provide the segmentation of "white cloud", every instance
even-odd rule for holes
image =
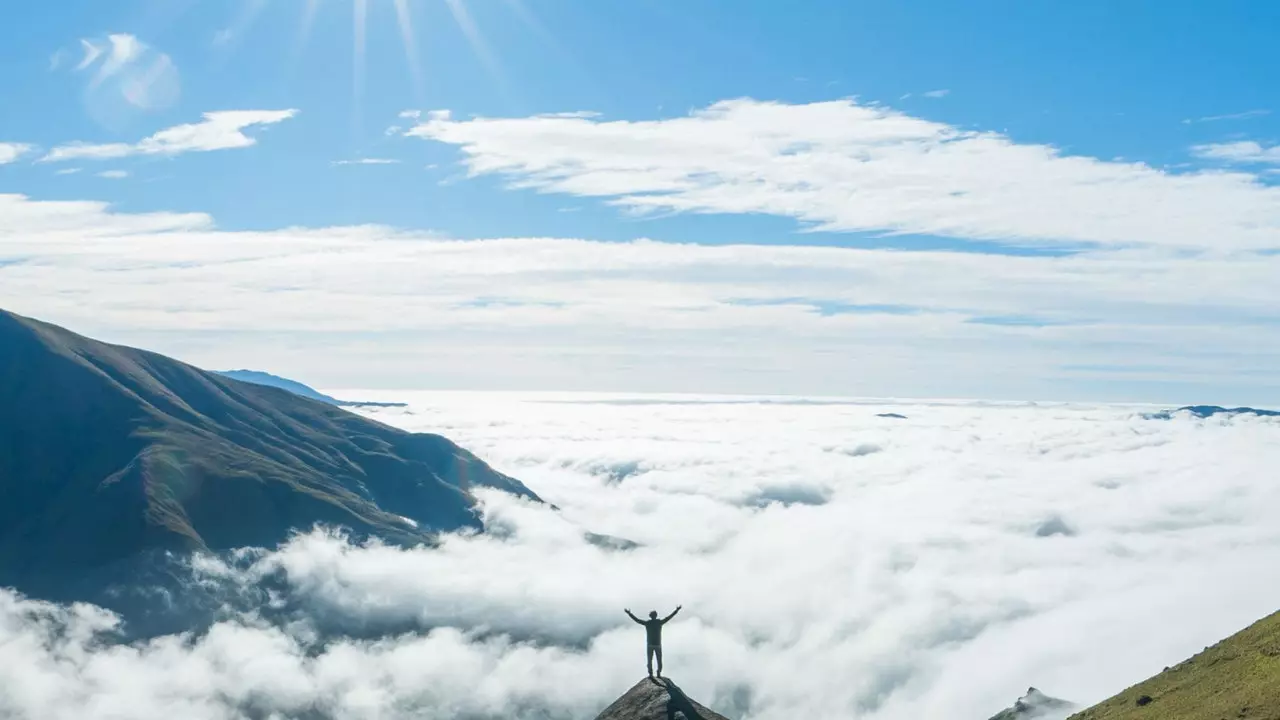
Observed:
[[[1252,110],[1235,113],[1184,119],[1183,124],[1193,124],[1197,123],[1252,119],[1269,115],[1272,111],[1265,109],[1256,109]]]
[[[120,170],[111,170],[107,171],[104,171],[97,174],[98,177],[108,179],[123,179],[127,178],[131,175],[128,171]]]
[[[952,92],[948,89],[936,89],[938,90],[927,91],[922,93],[922,96],[936,99],[945,97]]]
[[[1275,247],[1280,229],[1280,187],[1265,186],[1255,175],[1239,172],[1170,172],[1145,165],[1063,154],[1052,146],[1021,143],[999,133],[971,131],[914,117],[884,107],[845,101],[792,105],[743,99],[717,103],[688,117],[653,121],[613,121],[545,116],[523,118],[454,120],[447,112],[433,112],[408,134],[460,147],[471,175],[502,174],[517,187],[605,199],[628,210],[715,213],[762,213],[800,219],[820,229],[927,235],[1039,245],[1092,243],[1115,246],[1141,245],[1220,250]]]
[[[0,714],[20,718],[180,717],[293,716],[308,711],[354,719],[589,718],[643,675],[643,638],[620,611],[686,607],[665,633],[667,671],[691,696],[742,720],[855,717],[871,720],[989,717],[1033,685],[1083,704],[1100,700],[1273,611],[1280,578],[1260,571],[1280,550],[1280,490],[1260,470],[1280,463],[1275,420],[1148,421],[1126,408],[929,403],[820,405],[730,398],[523,395],[395,394],[412,406],[367,413],[405,428],[445,433],[527,482],[564,510],[558,514],[494,494],[484,495],[490,537],[450,537],[439,549],[356,548],[323,533],[299,538],[243,574],[210,566],[209,580],[284,571],[282,595],[302,623],[235,618],[204,635],[123,645],[102,634],[112,619],[90,608],[37,605],[0,592],[0,665]],[[314,643],[309,624],[375,629],[399,625],[418,631],[373,639]],[[581,541],[582,526],[645,542],[637,552],[611,554]],[[823,503],[757,506],[758,498],[809,488]],[[1056,516],[1075,534],[1041,537],[1036,529]],[[876,418],[884,410],[906,414],[906,421]]]
[[[358,383],[375,361],[380,382],[405,386],[424,381],[458,387],[678,390],[991,397],[1217,399],[1247,403],[1280,402],[1273,366],[1280,360],[1280,338],[1273,331],[1280,305],[1280,256],[1245,253],[1227,256],[1110,250],[1067,257],[1029,257],[796,246],[704,246],[650,241],[614,242],[548,238],[453,239],[376,227],[217,232],[207,216],[115,214],[99,203],[38,202],[19,196],[0,196],[0,306],[177,355],[212,367],[254,365],[300,369],[305,375]],[[1137,376],[1125,368],[1149,368]]]
[[[1232,142],[1197,145],[1192,150],[1198,156],[1203,158],[1245,164],[1280,164],[1280,145],[1265,146],[1255,141],[1238,141]]]
[[[56,171],[55,172],[56,175],[68,175],[77,174],[81,172],[81,168],[64,168]]]
[[[48,162],[87,159],[93,160],[116,159],[136,155],[158,155],[171,156],[189,152],[205,152],[249,147],[256,144],[256,138],[244,133],[247,129],[273,125],[294,117],[298,111],[290,109],[274,111],[262,110],[223,111],[204,113],[202,122],[176,126],[161,131],[134,144],[119,143],[103,144],[76,143],[54,147],[41,161]]]
[[[102,55],[105,49],[96,42],[90,41],[85,38],[80,41],[84,54],[81,61],[75,68],[76,71],[82,71],[93,65]]]
[[[139,59],[149,47],[132,34],[113,34],[108,36],[109,51],[94,77],[92,84],[96,85],[109,79],[122,71],[132,63]],[[100,48],[86,43],[86,56],[78,69],[85,69],[90,65],[103,53]]]
[[[399,164],[402,162],[396,159],[374,158],[360,158],[352,160],[343,160],[333,161],[331,164],[335,166],[358,165],[386,165]]]
[[[0,165],[10,164],[34,150],[34,147],[28,144],[20,143],[8,143],[0,142]]]
[[[170,56],[154,48],[134,35],[126,33],[113,33],[104,38],[84,39],[80,40],[84,55],[74,71],[83,72],[96,67],[88,82],[85,95],[86,110],[101,122],[118,121],[124,109],[141,110],[157,110],[172,106],[180,96],[180,81],[177,69]],[[61,63],[54,63],[53,70]]]

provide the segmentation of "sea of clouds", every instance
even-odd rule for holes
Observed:
[[[685,609],[666,629],[666,670],[689,695],[735,719],[776,720],[798,716],[879,720],[989,717],[1033,686],[1083,705],[1106,698],[1280,607],[1280,482],[1280,420],[1248,416],[1151,420],[1140,407],[945,402],[874,402],[716,397],[347,392],[355,398],[409,401],[409,407],[361,410],[390,425],[447,435],[540,493],[555,509],[483,492],[488,534],[449,537],[434,550],[351,545],[339,533],[318,531],[237,564],[205,560],[196,567],[203,582],[247,585],[280,577],[269,603],[289,613],[239,613],[202,632],[128,643],[116,639],[117,618],[97,607],[51,605],[0,592],[0,716],[22,718],[439,718],[591,718],[644,675],[643,633],[621,611]],[[636,550],[611,550],[584,539],[584,530],[634,540]]]

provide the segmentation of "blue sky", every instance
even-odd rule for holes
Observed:
[[[1279,6],[1259,0],[1212,8],[1197,2],[957,3],[448,0],[64,0],[11,7],[0,37],[0,82],[8,109],[1,116],[0,192],[23,196],[0,222],[3,306],[154,346],[202,363],[269,364],[327,384],[869,394],[1177,400],[1213,398],[1280,401],[1280,387],[1266,377],[1280,346],[1259,336],[1278,326],[1277,296],[1260,287],[1280,246]],[[50,215],[67,214],[113,238],[127,270],[191,267],[177,231],[248,255],[210,259],[209,293],[242,297],[244,308],[174,303],[170,276],[122,283],[122,269],[87,262],[107,240],[82,239],[54,259],[28,247]],[[395,299],[380,292],[389,239],[419,238],[403,262],[433,267],[439,253],[465,247],[487,268],[493,239],[524,240],[504,258],[582,257],[483,277],[447,296],[414,285],[409,267],[401,291],[436,297],[392,324],[384,321]],[[268,249],[308,308],[335,301],[350,323],[279,311],[281,282],[234,274]],[[295,228],[343,236],[344,268],[321,266]],[[527,373],[500,364],[477,371],[461,348],[489,351],[515,347]],[[747,356],[724,348],[757,346],[797,330],[796,355]],[[132,230],[146,213],[200,214],[143,237]],[[999,383],[983,372],[988,356],[1028,358]],[[460,357],[416,374],[423,355],[444,340]],[[679,259],[628,259],[642,238]],[[826,256],[800,269],[795,258],[814,248],[875,252]],[[839,369],[879,352],[884,359],[850,382]],[[937,381],[937,357],[970,368],[952,382]],[[729,247],[728,254],[694,258],[689,245]],[[311,343],[340,347],[331,362],[316,361]],[[753,245],[773,248],[757,265],[740,261]],[[949,250],[990,261],[965,271]],[[356,284],[337,293],[330,272]],[[373,377],[353,368],[386,363]],[[634,326],[622,345],[611,331]],[[567,356],[586,364],[566,375]],[[591,289],[618,278],[609,295]]]

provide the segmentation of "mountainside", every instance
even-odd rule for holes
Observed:
[[[1275,613],[1189,659],[1123,691],[1115,696],[1073,716],[1069,720],[1131,720],[1136,718],[1167,720],[1216,720],[1230,718],[1280,719],[1280,613]]]
[[[244,382],[283,389],[297,395],[337,406],[348,407],[370,406],[375,407],[404,407],[405,403],[370,402],[364,401],[349,401],[341,400],[320,392],[300,382],[261,371],[249,370],[243,370],[215,371],[217,374]]]
[[[101,567],[124,563],[147,552],[271,546],[318,522],[348,527],[358,535],[375,535],[392,542],[411,543],[429,540],[433,531],[480,526],[470,488],[485,485],[538,501],[525,485],[494,470],[466,450],[437,435],[407,433],[280,389],[235,381],[150,352],[101,343],[48,324],[0,311],[0,490],[0,586],[12,586],[34,596],[63,599],[70,581]]]
[[[708,709],[687,697],[675,683],[667,678],[645,678],[598,715],[595,720],[729,720],[723,716]]]

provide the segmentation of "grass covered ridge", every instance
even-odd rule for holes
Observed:
[[[1237,718],[1251,718],[1259,720],[1280,720],[1280,611],[1261,620],[1198,654],[1136,685],[1097,705],[1072,716],[1068,720],[1127,720],[1140,718],[1155,720],[1223,720]],[[1145,695],[1151,701],[1138,704]]]

